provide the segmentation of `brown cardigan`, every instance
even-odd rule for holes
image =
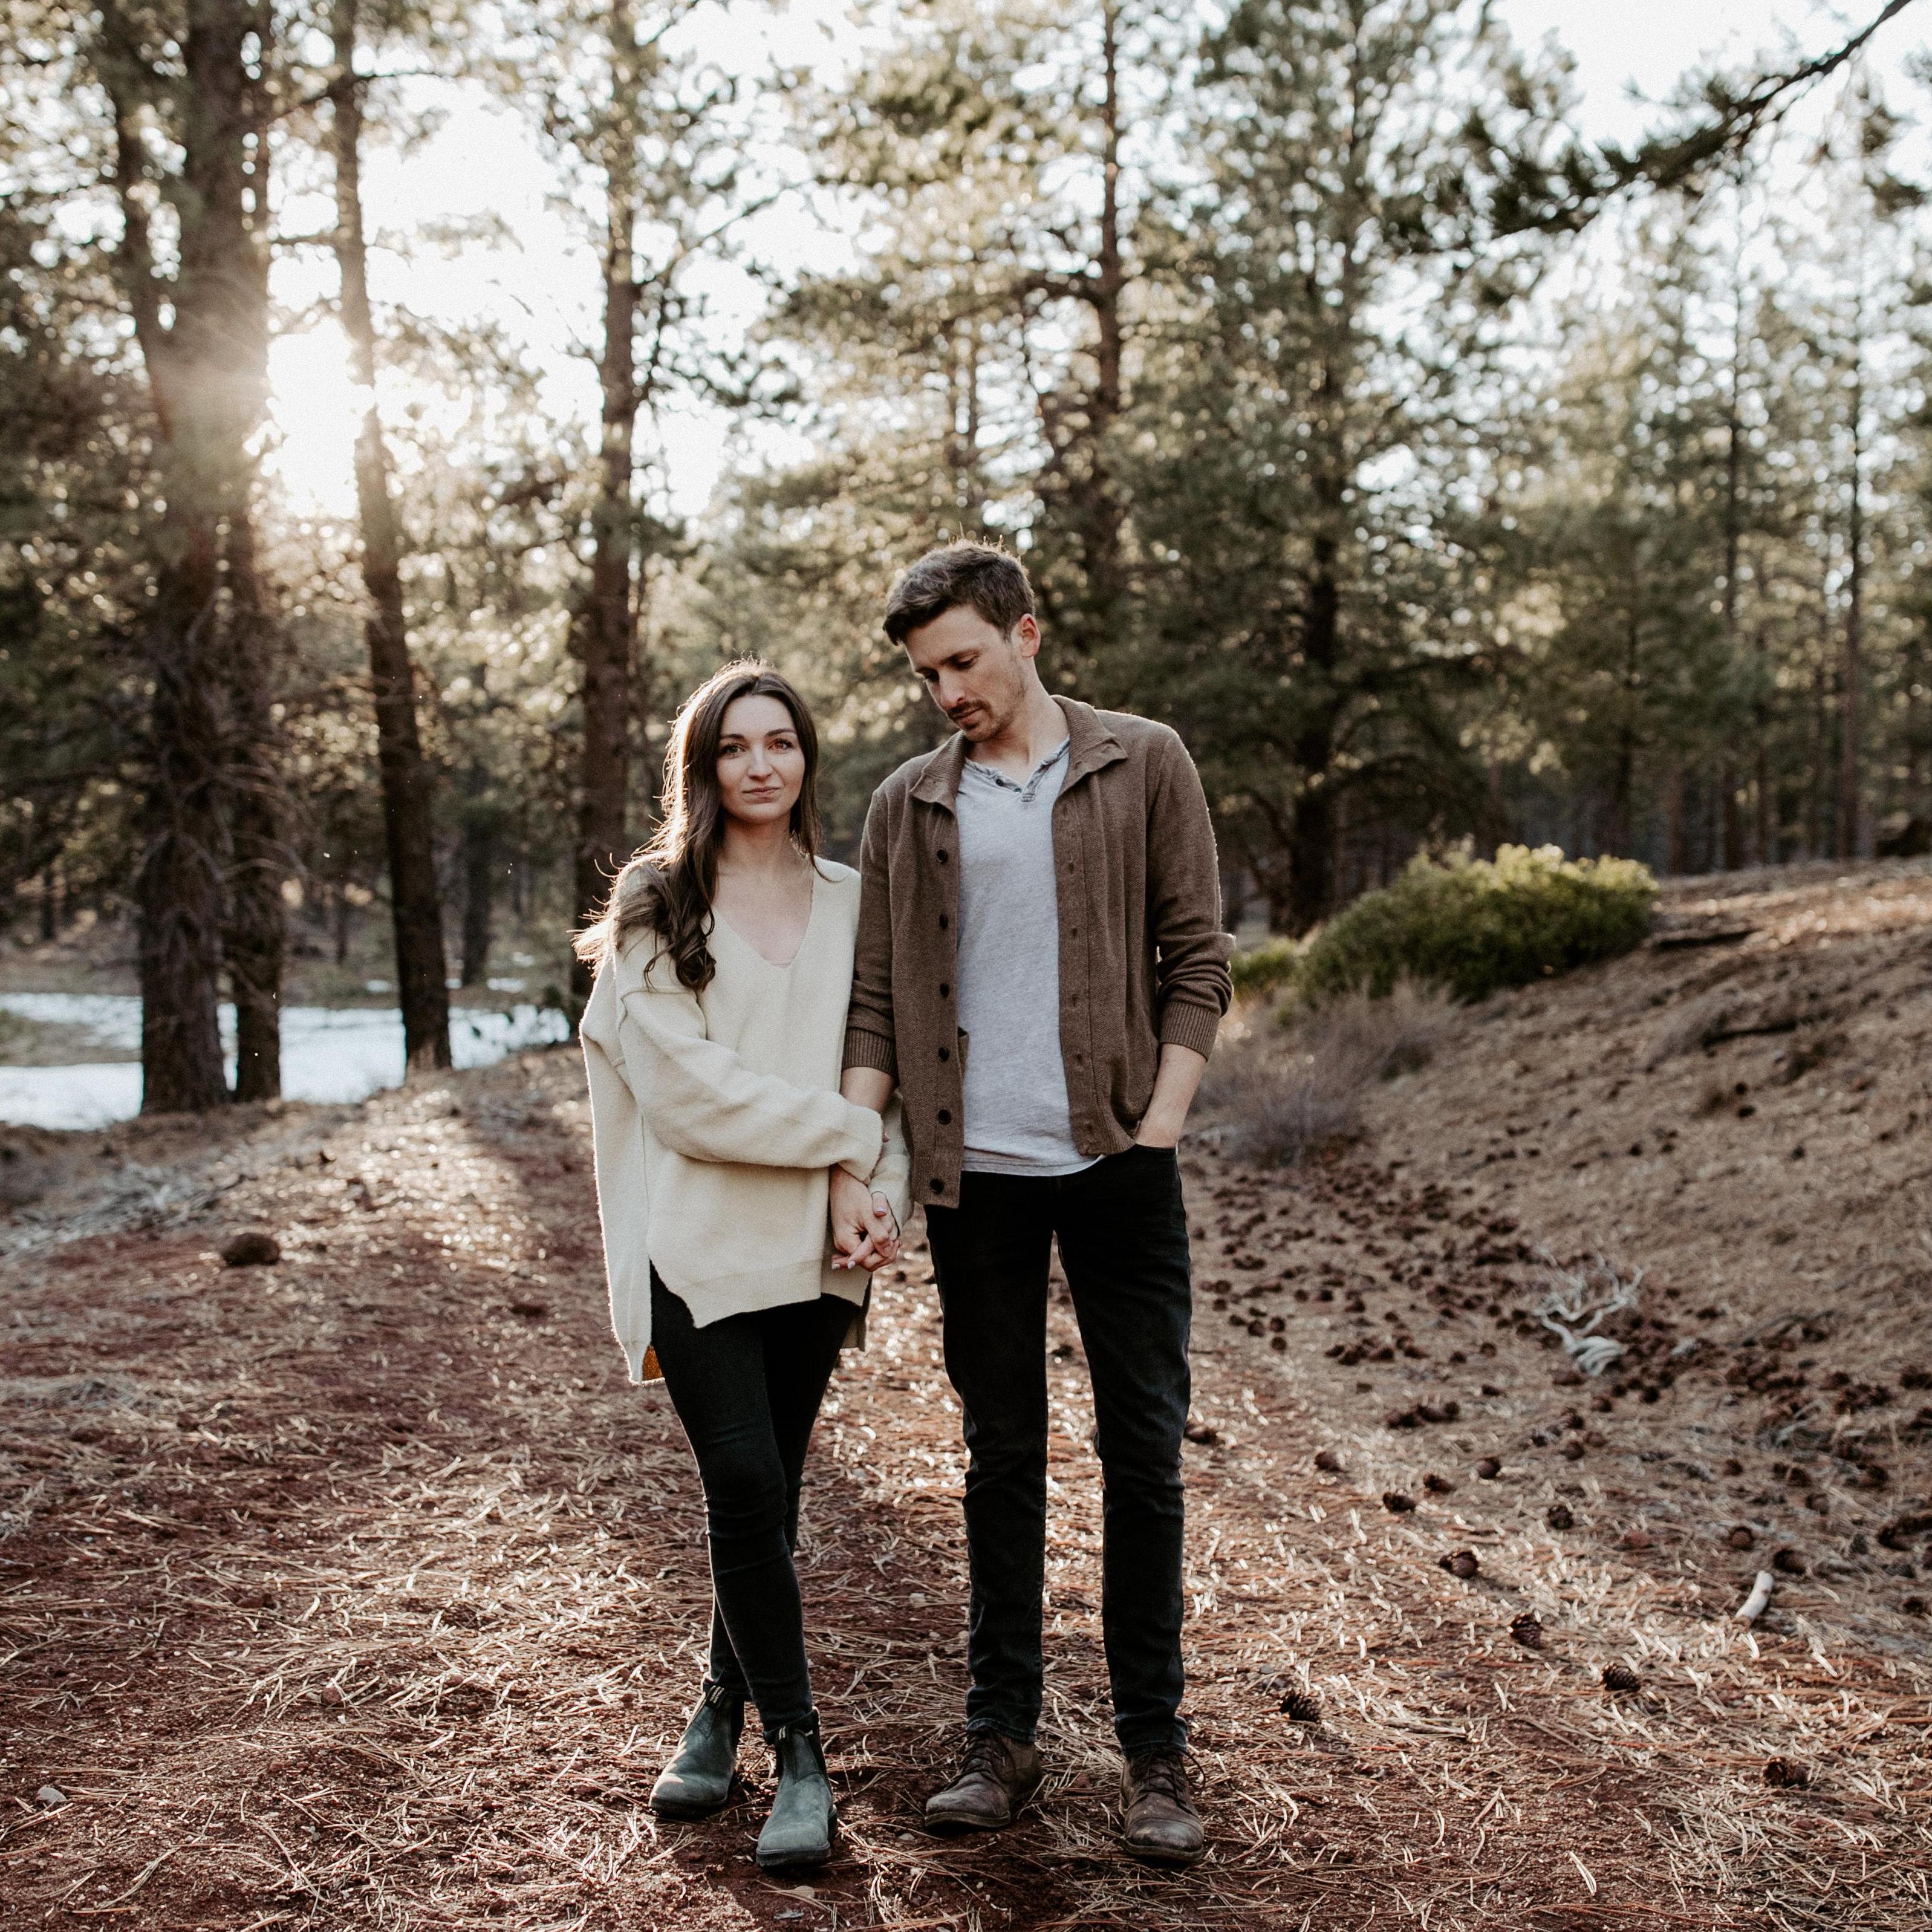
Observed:
[[[1209,1053],[1231,997],[1231,937],[1220,929],[1219,880],[1211,822],[1198,773],[1179,737],[1166,725],[1057,697],[1069,724],[1069,765],[1053,815],[1053,842],[1059,884],[1060,1036],[1074,1141],[1082,1154],[1099,1156],[1126,1149],[1150,1100],[1163,1042]],[[958,896],[954,805],[968,746],[958,734],[936,751],[906,762],[874,794],[862,837],[861,909],[844,1062],[886,1072],[898,1080],[912,1154],[912,1198],[934,1205],[957,1205],[963,1148],[962,1060],[970,1043],[958,1028],[953,985]]]

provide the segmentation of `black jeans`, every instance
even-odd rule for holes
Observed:
[[[802,1466],[818,1409],[855,1310],[835,1296],[722,1318],[700,1328],[694,1324],[688,1306],[652,1274],[652,1340],[672,1402],[687,1433],[704,1490],[714,1597],[709,1670],[712,1681],[755,1703],[767,1738],[813,1712],[800,1593],[794,1564]]]
[[[1118,1738],[1125,1752],[1184,1744],[1182,1442],[1190,1397],[1190,1269],[1186,1226],[1176,1154],[1138,1146],[1065,1178],[964,1174],[958,1207],[926,1209],[942,1305],[946,1370],[962,1402],[969,1457],[964,1505],[970,1579],[967,1725],[1031,1742],[1042,1701],[1042,1628],[1048,1425],[1045,1331],[1050,1247],[1056,1237],[1089,1364],[1104,1484],[1102,1624]]]

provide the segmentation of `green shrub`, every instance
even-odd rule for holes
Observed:
[[[1503,847],[1492,862],[1456,854],[1441,861],[1418,855],[1392,886],[1362,896],[1318,932],[1301,950],[1293,975],[1300,998],[1310,1003],[1361,988],[1382,997],[1405,975],[1445,986],[1460,1000],[1478,1000],[1500,988],[1520,985],[1631,951],[1647,935],[1657,886],[1646,866],[1616,859],[1567,860],[1558,848]]]
[[[1301,950],[1293,940],[1273,938],[1251,949],[1234,953],[1229,964],[1235,998],[1244,1000],[1268,997],[1294,980]]]

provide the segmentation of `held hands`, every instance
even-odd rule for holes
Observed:
[[[886,1196],[872,1190],[842,1168],[834,1168],[830,1174],[830,1223],[835,1254],[832,1265],[836,1269],[862,1269],[868,1273],[898,1259],[900,1231]]]

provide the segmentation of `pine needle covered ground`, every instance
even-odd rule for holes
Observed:
[[[959,1455],[923,1258],[879,1286],[870,1352],[847,1360],[814,1453],[803,1570],[845,1832],[838,1861],[808,1889],[764,1880],[750,1861],[769,1769],[753,1748],[744,1802],[712,1825],[657,1826],[641,1802],[696,1682],[707,1587],[696,1483],[663,1396],[628,1389],[603,1324],[580,1071],[560,1052],[337,1110],[296,1108],[76,1137],[10,1134],[0,1410],[0,1743],[8,1810],[0,1844],[0,1921],[169,1928],[1021,1928],[1905,1927],[1932,1919],[1932,1258],[1924,1247],[1932,886],[1923,866],[1772,877],[1722,901],[1670,895],[1663,947],[1456,1016],[1430,1065],[1378,1088],[1352,1150],[1286,1173],[1188,1155],[1198,1257],[1196,1417],[1189,1456],[1191,1700],[1213,1856],[1190,1874],[1147,1874],[1116,1853],[1098,1617],[1098,1494],[1077,1330],[1056,1303],[1047,1786],[1015,1831],[962,1845],[924,1836],[917,1807],[953,1739],[962,1687]],[[1582,1379],[1538,1312],[1562,1271],[1588,1294],[1643,1273],[1634,1303],[1604,1324],[1623,1353]],[[220,1247],[245,1228],[274,1232],[278,1263],[225,1267]],[[1777,1579],[1770,1609],[1748,1629],[1730,1615],[1761,1568]]]

